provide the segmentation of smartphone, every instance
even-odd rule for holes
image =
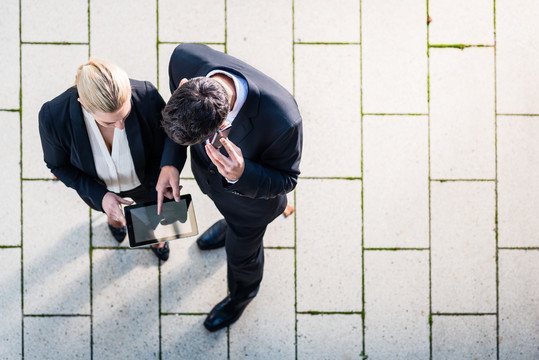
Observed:
[[[218,149],[223,145],[220,141],[221,138],[226,138],[230,132],[231,130],[232,125],[230,123],[229,125],[225,127],[222,129],[218,130],[211,141],[211,145],[212,144],[214,148]]]

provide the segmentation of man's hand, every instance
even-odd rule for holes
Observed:
[[[245,164],[241,149],[238,147],[227,138],[222,138],[220,140],[229,156],[225,156],[218,150],[214,148],[211,144],[207,144],[205,147],[207,153],[210,159],[216,166],[220,174],[230,181],[237,181],[242,175],[245,168]]]
[[[157,183],[156,187],[157,195],[157,214],[160,215],[162,208],[163,200],[165,196],[169,199],[173,199],[176,201],[180,201],[180,191],[182,187],[179,184],[179,172],[177,168],[171,165],[167,165],[162,167]]]
[[[121,204],[129,205],[133,203],[133,202],[124,199],[112,192],[107,192],[102,200],[102,207],[105,212],[110,219],[114,221],[119,222],[122,226],[126,226],[126,220],[121,208]]]

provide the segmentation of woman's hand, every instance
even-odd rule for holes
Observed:
[[[113,221],[121,224],[121,226],[126,226],[126,220],[120,205],[121,204],[129,205],[133,203],[133,202],[124,199],[112,192],[107,192],[103,198],[102,203],[102,207],[109,219]]]

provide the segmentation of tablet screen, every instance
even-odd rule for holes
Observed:
[[[160,215],[157,214],[157,202],[155,201],[125,207],[125,212],[130,246],[133,247],[143,246],[161,242],[192,236],[198,234],[198,230],[191,198],[190,194],[182,195],[179,202],[171,200],[165,198],[162,207],[162,211]]]

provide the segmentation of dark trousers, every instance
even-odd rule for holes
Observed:
[[[257,293],[263,276],[264,259],[263,238],[267,226],[259,227],[251,227],[241,226],[227,222],[228,228],[226,235],[225,247],[227,256],[227,270],[228,284],[230,295],[233,299],[240,300],[254,297]]]

